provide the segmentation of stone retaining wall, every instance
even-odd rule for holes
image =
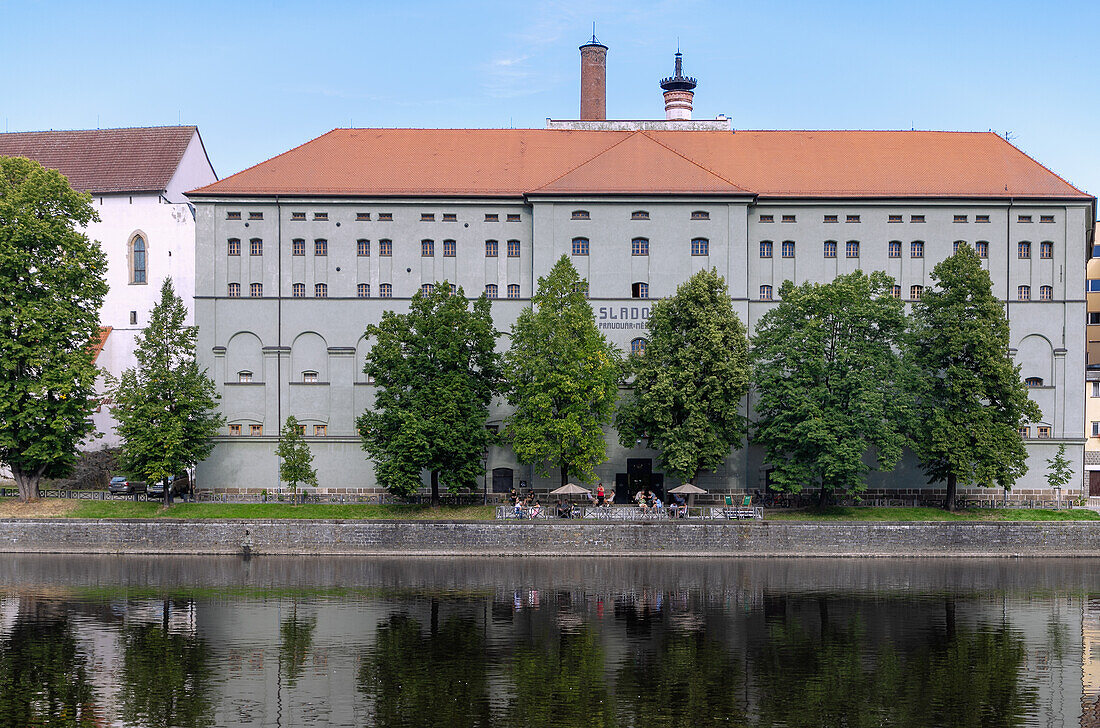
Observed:
[[[399,555],[744,556],[1100,556],[1100,524],[1087,522],[1008,523],[862,523],[724,522],[691,523],[471,522],[292,520],[154,520],[0,519],[0,552],[49,553],[323,554]]]

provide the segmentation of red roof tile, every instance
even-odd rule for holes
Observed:
[[[105,345],[109,336],[113,329],[113,327],[108,326],[106,327],[101,327],[98,333],[93,339],[91,343],[91,347],[93,351],[93,364],[97,360]]]
[[[902,131],[627,131],[499,129],[338,129],[261,164],[193,192],[194,196],[264,194],[344,196],[520,196],[530,193],[610,194],[615,193],[734,193],[745,191],[763,196],[828,197],[1013,197],[1092,199],[993,133]]]
[[[57,169],[66,176],[74,189],[95,193],[158,192],[165,190],[197,130],[195,126],[164,127],[0,133],[0,156],[24,156],[35,160],[47,167]]]

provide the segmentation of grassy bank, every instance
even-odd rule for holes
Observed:
[[[1085,509],[1061,510],[1039,509],[966,509],[951,513],[938,508],[922,507],[830,507],[819,509],[779,509],[766,511],[766,520],[830,522],[828,521],[980,521],[985,522],[1014,521],[1100,521],[1100,513]]]

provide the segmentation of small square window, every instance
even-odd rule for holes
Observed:
[[[590,220],[590,214],[588,210],[575,210],[571,212],[571,220]]]
[[[824,243],[823,252],[824,258],[837,258],[837,245],[836,241],[825,241]]]
[[[1018,223],[1032,223],[1032,215],[1018,215]]]
[[[953,215],[953,223],[964,223],[968,222],[968,216],[964,214],[962,215]]]
[[[1024,241],[1018,242],[1018,258],[1023,259],[1031,259],[1031,247],[1030,242]]]
[[[846,258],[859,258],[859,241],[848,241],[846,244]]]
[[[457,213],[442,213],[442,221],[447,222],[457,222]]]
[[[422,240],[422,257],[434,257],[434,241],[430,240]]]
[[[1020,427],[1018,431],[1019,435],[1022,439],[1030,439],[1030,428],[1025,426],[1026,427]]]
[[[232,298],[239,298],[241,294],[241,290],[240,283],[233,282],[228,284],[227,289],[227,297]],[[131,318],[136,325],[136,312],[132,312],[135,314]]]
[[[507,214],[507,222],[521,222],[521,214]]]
[[[137,311],[132,309],[129,313],[129,321],[132,326],[137,324]]]
[[[975,243],[975,251],[980,259],[988,259],[988,242],[984,241],[979,241]]]
[[[318,383],[318,373],[315,371],[303,371],[303,377],[302,381],[305,383]]]
[[[507,257],[512,258],[519,258],[520,256],[521,248],[520,241],[516,240],[511,240],[507,242]]]
[[[796,223],[796,215],[782,215],[780,220],[784,223]]]
[[[378,221],[393,221],[393,213],[389,212],[380,212],[377,217]]]
[[[456,257],[456,241],[452,240],[443,240],[443,257]]]
[[[645,299],[649,298],[649,286],[647,282],[634,282],[631,287],[631,297],[638,299]]]
[[[392,284],[388,283],[384,283],[379,285],[379,296],[382,298],[392,298]]]
[[[1023,301],[1031,301],[1031,290],[1030,286],[1026,285],[1018,286],[1018,300]]]
[[[484,222],[499,222],[499,214],[495,213],[486,213],[484,217]]]
[[[263,428],[262,424],[250,424],[250,436],[263,436]]]
[[[771,285],[761,285],[759,292],[759,300],[764,301],[773,301],[773,289]]]
[[[900,241],[890,241],[888,245],[888,258],[901,258],[901,253],[902,245]]]
[[[795,242],[791,241],[784,241],[782,244],[782,257],[790,259],[795,257]]]
[[[250,242],[250,256],[263,256],[263,241],[260,239],[251,239]]]
[[[1040,215],[1040,223],[1054,223],[1055,219],[1054,215]]]
[[[326,283],[315,283],[315,298],[327,298],[328,294],[328,287]]]
[[[420,221],[435,221],[435,213],[421,213]]]
[[[1042,301],[1049,301],[1053,300],[1053,287],[1048,285],[1040,286],[1040,292],[1039,299]]]
[[[691,220],[710,220],[710,215],[708,211],[693,211],[691,214]]]
[[[763,215],[763,214],[759,216],[759,222],[764,223],[770,223],[774,222],[774,215]]]
[[[421,285],[421,293],[425,295],[431,295],[434,291],[434,284],[429,283],[425,283]]]
[[[392,257],[392,241],[387,239],[379,240],[379,257]]]
[[[1091,437],[1100,437],[1100,421],[1093,421],[1091,424]]]
[[[485,294],[487,298],[492,299],[496,299],[498,296],[498,286],[495,284],[487,284],[485,287]]]
[[[980,214],[975,216],[975,223],[990,223],[990,216],[987,214]]]
[[[365,239],[361,239],[357,241],[357,257],[370,257],[370,241]]]
[[[691,240],[691,256],[709,256],[709,243],[708,239],[699,238]]]
[[[356,221],[370,221],[371,217],[370,212],[356,212]]]
[[[572,240],[572,255],[577,256],[585,256],[589,255],[589,240],[586,238],[576,238]],[[488,241],[492,243],[496,241]],[[487,249],[487,257],[488,255],[488,247]]]
[[[520,299],[520,286],[517,284],[509,284],[507,287],[507,297],[510,299]]]
[[[923,292],[923,286],[919,285],[912,285],[910,292],[910,299],[916,301],[921,300]]]
[[[323,239],[316,239],[315,242],[315,256],[327,256],[327,241]]]
[[[911,215],[910,221],[913,223],[925,223],[925,215],[921,214],[922,215]]]
[[[888,214],[888,223],[899,223],[903,222],[903,216],[899,214]]]
[[[241,211],[227,211],[226,216],[226,220],[241,220]]]
[[[305,240],[301,239],[296,239],[292,241],[292,256],[305,256]]]
[[[1053,242],[1049,241],[1044,241],[1040,243],[1040,259],[1053,259]]]
[[[773,258],[773,245],[772,241],[761,241],[759,248],[759,258]]]
[[[263,212],[249,212],[249,220],[263,220]]]
[[[1047,426],[1039,426],[1037,429],[1037,435],[1038,439],[1051,439],[1051,427]]]
[[[915,241],[911,243],[911,258],[924,258],[924,243],[921,241]]]
[[[860,223],[860,215],[856,214],[850,214],[846,216],[846,223]]]
[[[227,255],[232,256],[240,256],[241,252],[241,245],[239,239],[229,239],[227,247]]]
[[[292,284],[292,297],[297,298],[303,298],[305,295],[305,284],[300,282]]]
[[[263,284],[258,282],[250,283],[250,296],[259,298],[263,296]]]
[[[366,283],[358,283],[357,286],[357,297],[362,298],[370,298],[370,285]]]
[[[1100,381],[1090,381],[1091,389],[1091,397],[1096,398],[1100,398]]]
[[[328,212],[314,212],[313,219],[316,221],[328,221]]]
[[[485,257],[498,257],[498,249],[499,251],[498,241],[494,240],[487,240],[485,243]],[[574,251],[576,247],[574,240]],[[574,254],[578,254],[575,251]]]
[[[327,436],[327,425],[323,424],[314,424],[314,437],[323,437]]]
[[[631,220],[649,220],[650,216],[648,211],[638,210],[640,211],[633,211],[631,214]]]
[[[303,210],[302,212],[291,212],[291,221],[306,221],[306,214]]]
[[[228,427],[230,436],[241,436],[241,424],[230,424]]]
[[[838,215],[834,214],[827,214],[823,216],[823,223],[838,223]]]
[[[894,284],[891,289],[891,296],[896,299],[900,299],[901,297],[902,289],[900,285]]]

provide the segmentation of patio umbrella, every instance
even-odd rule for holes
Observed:
[[[688,497],[688,502],[689,506],[694,506],[694,496],[697,494],[704,494],[708,492],[690,483],[686,483],[668,491],[669,493],[678,494],[686,494]]]
[[[550,495],[560,495],[589,494],[588,490],[582,487],[572,483],[569,483],[550,492]]]

